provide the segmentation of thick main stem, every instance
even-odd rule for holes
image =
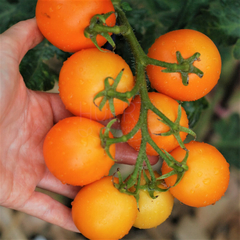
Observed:
[[[131,176],[127,181],[125,186],[122,190],[126,191],[126,187],[128,189],[137,183],[136,189],[139,189],[141,175],[143,168],[144,161],[146,160],[146,164],[151,176],[153,183],[156,183],[156,179],[149,161],[145,159],[147,159],[146,150],[147,144],[150,144],[162,158],[166,161],[168,165],[174,164],[174,162],[169,158],[165,154],[157,145],[152,139],[149,132],[147,123],[148,111],[152,111],[159,116],[165,124],[169,126],[173,130],[177,131],[179,127],[178,124],[173,122],[168,118],[159,110],[152,104],[149,98],[148,93],[145,70],[148,64],[152,64],[168,68],[175,68],[179,67],[176,63],[168,63],[155,60],[148,57],[143,50],[135,36],[135,35],[129,23],[125,14],[120,6],[122,0],[112,0],[114,7],[118,17],[119,29],[125,29],[121,33],[126,40],[129,44],[133,54],[135,61],[136,76],[135,77],[136,82],[133,90],[125,93],[116,93],[121,97],[131,97],[136,94],[139,93],[141,101],[141,105],[139,118],[137,123],[130,133],[118,138],[106,138],[106,144],[108,147],[112,144],[122,142],[126,142],[132,137],[140,130],[142,138],[140,148],[136,162],[134,170]],[[186,65],[180,65],[180,66],[180,70],[186,70]],[[109,95],[117,94],[110,91]],[[176,169],[179,166],[175,166]]]

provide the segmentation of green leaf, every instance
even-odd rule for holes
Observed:
[[[181,1],[184,3],[181,9],[178,13],[178,18],[177,18],[169,29],[169,31],[170,31],[183,28],[190,22],[195,18],[195,16],[199,14],[200,9],[205,9],[207,6],[208,8],[209,0],[187,0],[185,1]]]
[[[198,121],[202,112],[206,109],[208,108],[209,104],[207,100],[204,97],[200,99],[195,101],[188,102],[184,102],[183,101],[182,106],[185,110],[187,114],[189,122],[189,127],[192,128],[193,128]]]
[[[28,52],[23,59],[20,65],[20,71],[22,75],[26,85],[29,89],[42,91],[46,91],[52,89],[55,83],[58,79],[58,75],[59,73],[58,69],[53,69],[49,61],[54,58],[59,60],[61,68],[61,62],[66,59],[69,55],[69,53],[65,53],[55,47],[46,40],[45,40],[33,49]]]
[[[52,89],[55,83],[58,79],[58,74],[60,69],[53,69],[49,62],[54,58],[61,60],[60,63],[68,57],[69,57],[69,54],[63,52],[55,47],[46,40],[45,40],[33,49],[28,52],[23,59],[20,65],[20,71],[24,79],[26,85],[29,89],[36,90],[44,91]],[[15,1],[5,0],[1,0],[0,7],[0,34],[6,30],[13,25],[20,21],[29,19],[35,17],[35,11],[37,0],[21,0]]]
[[[239,60],[240,58],[240,38],[239,38],[236,43],[233,49],[233,54],[234,58]]]
[[[132,11],[132,9],[128,2],[123,2],[122,1],[121,6],[124,11]]]
[[[11,4],[6,0],[1,0],[0,7],[0,20],[1,24],[0,25],[0,33],[4,32],[8,27],[10,19],[11,19],[12,14],[16,11],[17,5],[18,4]]]
[[[184,27],[191,28],[195,29],[204,33],[212,39],[216,44],[220,45],[229,46],[236,43],[237,40],[240,36],[240,2],[235,0],[214,0],[209,2],[208,8],[201,10],[198,16],[195,17],[192,22],[190,22]]]
[[[240,115],[236,113],[235,113],[230,116],[230,117],[226,119],[222,119],[214,123],[214,129],[218,135],[219,136],[219,140],[215,143],[214,144],[216,147],[223,155],[229,163],[239,168],[240,168]]]
[[[10,1],[5,0],[1,0],[0,7],[0,33],[4,32],[7,29],[11,26],[20,21],[35,17],[35,11],[37,0],[20,0],[16,2],[10,3]]]

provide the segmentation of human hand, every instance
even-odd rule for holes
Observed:
[[[21,60],[28,50],[34,47],[44,39],[37,27],[35,19],[25,21],[20,22],[9,29],[0,36],[0,41],[1,63],[0,68],[1,76],[0,101],[1,115],[0,119],[1,127],[1,154],[0,183],[1,187],[0,198],[0,205],[18,210],[24,212],[60,226],[73,231],[78,231],[72,222],[71,211],[67,207],[43,193],[34,190],[38,187],[61,194],[72,199],[80,188],[62,184],[47,170],[43,157],[42,148],[44,137],[53,125],[53,124],[66,117],[71,116],[66,110],[57,94],[50,94],[32,91],[26,88],[22,77],[19,71],[19,65]]]
[[[27,89],[19,70],[19,65],[23,57],[29,49],[33,48],[44,39],[38,28],[35,19],[29,20],[20,22],[9,29],[0,36],[0,47],[1,61],[0,70],[1,74],[0,105],[1,114],[0,118],[1,136],[0,183],[1,187],[0,196],[0,205],[27,213],[34,216],[72,231],[78,231],[73,222],[70,209],[47,195],[35,190],[37,187],[51,191],[73,199],[79,190],[79,187],[64,185],[50,173],[46,167],[43,156],[42,148],[44,139],[47,133],[56,122],[71,115],[65,108],[58,94],[38,92]],[[116,157],[121,163],[134,164],[137,154],[127,143],[122,143],[116,146]],[[150,159],[152,163],[156,162],[158,158],[154,157]]]

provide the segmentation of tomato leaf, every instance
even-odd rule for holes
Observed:
[[[132,11],[132,9],[128,2],[123,2],[122,1],[121,6],[124,11]]]
[[[33,49],[28,52],[23,59],[20,65],[20,71],[24,79],[26,85],[29,89],[42,91],[46,91],[52,89],[55,83],[58,79],[59,72],[62,65],[62,61],[67,58],[71,54],[62,52],[62,51],[55,47],[46,40],[45,40]],[[56,64],[52,63],[54,58]]]
[[[198,121],[202,112],[206,109],[208,108],[209,104],[205,97],[198,100],[189,102],[184,102],[183,101],[182,106],[185,110],[187,114],[189,122],[189,127],[192,128],[193,128]]]
[[[32,1],[26,0],[21,0],[12,2],[8,0],[1,0],[0,9],[0,23],[1,21],[0,28],[0,33],[4,32],[7,29],[11,26],[20,21],[35,17],[35,9],[37,1],[38,0],[30,0]]]
[[[236,43],[233,50],[233,54],[234,58],[239,60],[240,58],[240,38],[239,38]]]
[[[240,160],[239,162],[240,156],[240,115],[237,113],[233,113],[229,118],[225,119],[221,119],[214,124],[214,129],[217,134],[219,138],[214,144],[218,150],[222,153],[229,163],[239,168],[240,168]]]
[[[212,1],[209,1],[209,7],[201,10],[198,15],[194,18],[192,22],[188,22],[188,24],[184,27],[196,29],[204,33],[212,39],[216,44],[221,45],[228,46],[236,43],[237,40],[240,36],[240,16],[239,12],[240,10],[240,6],[239,1],[231,0],[225,1],[216,0]]]
[[[69,53],[64,53],[45,40],[33,49],[28,52],[23,59],[20,65],[20,71],[24,79],[26,86],[30,89],[35,90],[39,90],[44,91],[52,89],[55,83],[58,78],[59,68],[60,65],[56,67],[51,64],[53,58],[57,59],[62,61],[69,57]],[[0,17],[0,33],[4,32],[7,29],[14,24],[20,21],[32,18],[35,16],[35,11],[37,0],[23,0],[13,1],[1,0]]]

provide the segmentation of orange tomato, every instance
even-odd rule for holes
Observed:
[[[102,147],[99,135],[101,129],[104,125],[89,119],[78,117],[71,117],[60,121],[55,125],[51,129],[46,136],[43,147],[43,152],[45,161],[48,168],[53,175],[64,183],[75,185],[85,185],[97,180],[108,174],[110,169],[115,162],[109,158],[105,151]],[[111,145],[110,152],[113,157],[115,156],[115,145]]]
[[[64,64],[60,72],[59,81],[59,88],[60,96],[67,109],[75,115],[81,116],[96,120],[102,120],[114,117],[109,108],[109,102],[107,102],[101,111],[93,102],[94,97],[101,91],[104,90],[104,80],[108,77],[116,78],[122,69],[124,69],[122,77],[116,89],[119,92],[123,92],[130,91],[134,86],[134,80],[132,72],[126,62],[118,55],[112,52],[102,52],[95,48],[82,50],[72,55]],[[121,114],[128,105],[129,104],[118,99],[114,99],[115,113],[117,115]],[[95,103],[99,105],[103,97],[96,99]],[[113,85],[113,80],[108,81]]]
[[[170,189],[171,194],[180,201],[185,204],[194,207],[201,207],[213,204],[221,198],[224,194],[227,189],[229,182],[230,174],[229,169],[229,165],[225,159],[219,151],[214,147],[206,143],[196,142],[193,141],[185,145],[189,152],[189,156],[187,160],[188,171],[186,171],[183,177],[179,183],[175,186]],[[171,155],[179,162],[182,161],[186,153],[184,150],[179,147],[171,151]],[[173,176],[166,178],[165,181],[169,186],[173,186],[176,181],[177,176],[173,174]],[[162,169],[162,174],[166,174],[172,170],[165,162],[163,162]]]
[[[114,10],[111,0],[43,0],[38,0],[36,8],[36,18],[38,26],[40,30],[47,40],[60,49],[67,52],[75,52],[81,49],[94,47],[92,41],[84,36],[84,32],[85,28],[89,26],[92,17],[97,14],[103,14]],[[106,21],[107,26],[114,26],[116,21],[114,14],[112,14]],[[100,46],[104,45],[107,40],[98,34],[97,41]]]
[[[72,204],[72,212],[73,220],[76,226],[82,234],[86,237],[90,239],[120,239],[129,232],[136,218],[137,212],[137,206],[136,199],[132,196],[122,193],[115,188],[112,181],[112,177],[111,176],[105,177],[95,182],[85,186],[81,189],[75,198]],[[117,182],[117,179],[113,180]]]
[[[202,78],[198,77],[196,74],[190,73],[189,76],[189,83],[187,87],[183,85],[180,73],[165,73],[161,71],[165,68],[152,65],[147,65],[147,73],[152,86],[154,88],[158,91],[171,97],[177,100],[186,101],[191,101],[196,100],[204,96],[211,91],[213,87],[217,84],[221,71],[221,58],[217,48],[210,38],[198,31],[186,29],[182,29],[166,33],[158,38],[148,51],[148,56],[161,61],[172,63],[177,63],[176,52],[179,51],[184,59],[191,57],[194,53],[198,52],[201,54],[199,59],[192,64],[201,70],[204,74]]]
[[[176,139],[173,135],[168,136],[164,136],[154,135],[170,131],[169,130],[169,127],[165,124],[159,121],[159,118],[156,114],[149,110],[147,115],[148,129],[151,137],[158,147],[166,150],[167,151],[171,151],[179,145]],[[178,102],[167,96],[159,93],[153,92],[148,93],[150,100],[156,108],[160,110],[164,114],[172,121],[174,121],[177,119],[178,109]],[[129,133],[134,127],[137,123],[138,119],[140,115],[140,111],[141,101],[139,96],[136,96],[132,101],[130,105],[124,112],[121,119],[121,128],[124,135]],[[133,137],[128,140],[128,144],[134,148],[134,149],[139,150],[141,142],[142,136],[140,129]],[[182,107],[182,113],[180,123],[180,125],[184,127],[188,127],[188,121],[186,113]],[[146,151],[148,155],[159,155],[148,143],[147,145]],[[181,139],[184,140],[188,134],[184,132],[180,132]]]

